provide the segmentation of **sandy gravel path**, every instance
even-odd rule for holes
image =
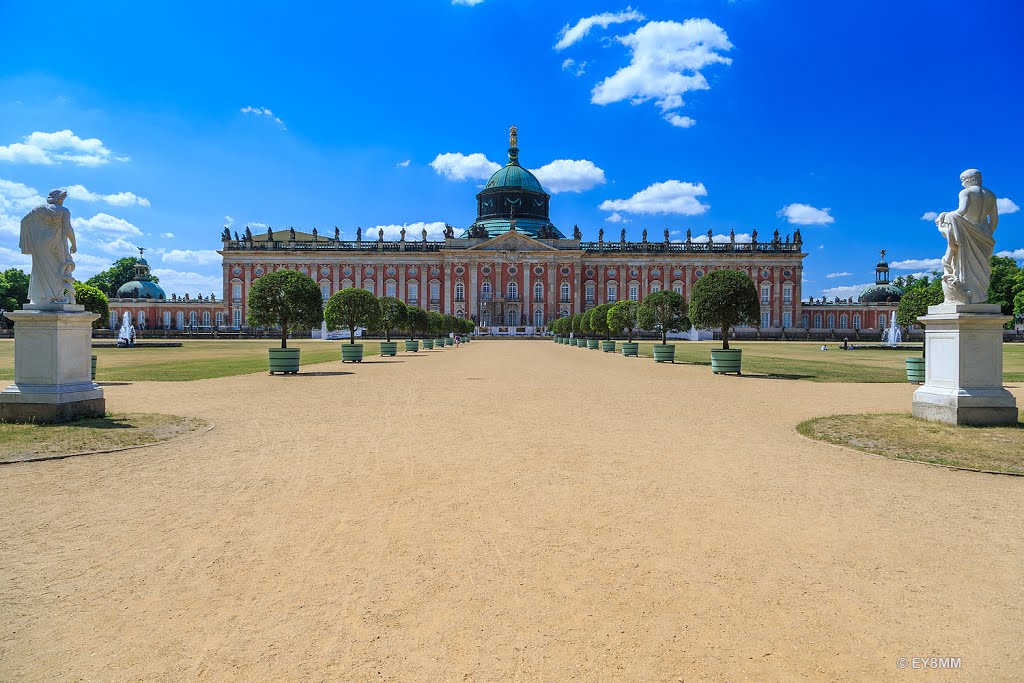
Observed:
[[[217,428],[197,439],[116,454],[0,468],[0,681],[355,680],[689,681],[694,680],[932,680],[930,672],[898,670],[898,657],[960,656],[963,669],[940,680],[1021,680],[1024,667],[1024,479],[966,473],[875,458],[803,440],[792,429],[803,418],[840,411],[907,410],[912,386],[855,385],[712,376],[707,367],[671,366],[541,342],[482,341],[457,349],[309,368],[322,374],[293,377],[257,375],[183,383],[140,383],[106,388],[109,410],[151,410],[210,418]]]

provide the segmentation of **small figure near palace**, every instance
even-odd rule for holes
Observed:
[[[947,239],[947,249],[942,260],[943,271],[942,286],[946,304],[978,304],[987,302],[991,271],[990,260],[994,251],[994,232],[998,223],[998,210],[994,193],[981,185],[983,176],[978,169],[968,169],[959,176],[964,189],[959,194],[959,204],[957,210],[940,213],[935,222],[940,232]]]
[[[21,253],[33,256],[28,294],[31,303],[36,305],[61,304],[75,304],[74,281],[72,275],[75,265],[71,257],[77,250],[75,234],[72,227],[69,210],[62,205],[67,196],[65,190],[55,189],[49,192],[46,204],[34,208],[21,220],[20,245]]]

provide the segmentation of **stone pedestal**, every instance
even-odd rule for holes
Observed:
[[[0,392],[0,420],[16,422],[56,422],[85,417],[102,417],[106,411],[102,389],[91,380],[91,353],[92,323],[100,316],[85,311],[83,306],[65,304],[35,305],[29,304],[22,310],[4,314],[15,324],[15,383]]]
[[[1002,327],[1010,317],[1002,315],[998,304],[943,304],[929,307],[928,314],[917,319],[925,326],[926,373],[925,384],[914,393],[912,411],[914,416],[950,424],[984,426],[1015,425],[1019,417],[1014,396],[1003,387]]]

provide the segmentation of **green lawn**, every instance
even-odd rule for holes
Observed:
[[[876,345],[868,349],[842,351],[837,344],[828,344],[829,351],[820,351],[821,342],[739,342],[730,344],[731,348],[743,349],[743,373],[749,375],[763,375],[821,382],[854,382],[877,383],[906,381],[904,358],[919,355],[919,351],[881,349]],[[676,363],[710,365],[710,349],[722,347],[720,342],[680,342],[676,344]],[[1024,344],[1004,344],[1004,382],[1024,382]],[[652,342],[641,342],[639,349],[640,356],[653,357]],[[585,352],[574,347],[566,347],[567,351]],[[616,344],[617,352],[621,352],[621,341]]]
[[[160,348],[99,348],[92,351],[97,357],[97,381],[184,381],[237,375],[268,371],[267,348],[280,346],[273,340],[217,340],[189,341],[185,340],[182,347]],[[301,348],[301,364],[306,365],[341,360],[341,341],[289,340],[289,347]],[[0,379],[13,379],[13,340],[0,340]],[[379,342],[365,342],[364,356],[379,355]],[[399,343],[399,354],[404,347]]]

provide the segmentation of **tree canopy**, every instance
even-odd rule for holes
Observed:
[[[308,276],[293,270],[281,270],[258,277],[249,291],[247,319],[250,325],[270,327],[279,326],[281,331],[281,348],[287,348],[287,334],[289,330],[310,329],[320,326],[323,319],[323,305],[322,296],[319,286]]]
[[[380,314],[378,322],[385,335],[387,343],[391,341],[390,336],[392,330],[396,330],[403,329],[408,315],[408,309],[405,303],[396,297],[388,296],[384,296],[379,299]]]
[[[611,333],[608,324],[608,312],[611,308],[613,304],[601,304],[592,309],[590,324],[592,332],[598,336],[607,336]]]
[[[407,306],[407,315],[404,328],[410,335],[410,337],[414,337],[417,333],[422,334],[429,332],[429,319],[427,311],[417,306]]]
[[[94,321],[92,325],[94,329],[105,327],[108,323],[109,313],[109,306],[108,297],[101,291],[97,288],[84,282],[75,282],[75,297],[77,304],[84,306],[87,311],[101,315],[98,319]]]
[[[636,301],[628,300],[623,300],[614,304],[609,311],[607,317],[607,323],[611,332],[615,334],[620,334],[625,329],[629,342],[632,342],[632,336],[638,325],[639,305]]]
[[[114,261],[111,267],[89,278],[86,283],[97,288],[108,297],[114,297],[118,289],[125,283],[135,279],[135,267],[138,261],[138,257],[124,257]],[[159,278],[151,274],[150,278],[154,283],[159,283]]]
[[[379,319],[381,311],[377,298],[368,290],[359,288],[349,288],[338,291],[330,297],[324,309],[323,317],[330,330],[349,329],[350,333],[350,343],[355,344],[355,328],[377,329],[380,324]]]
[[[728,337],[731,328],[746,325],[752,326],[759,323],[760,313],[760,306],[755,286],[750,277],[741,271],[729,269],[718,269],[701,276],[694,285],[689,308],[689,316],[694,326],[704,329],[721,329],[724,350],[729,348]]]
[[[29,301],[28,293],[29,275],[19,269],[11,268],[0,272],[0,309],[7,311],[18,310]],[[6,319],[0,319],[0,327],[9,323]]]
[[[687,316],[687,305],[684,297],[675,291],[663,290],[648,295],[639,306],[638,319],[638,324],[641,329],[657,331],[662,335],[662,344],[667,343],[667,333],[690,328],[690,322]]]

